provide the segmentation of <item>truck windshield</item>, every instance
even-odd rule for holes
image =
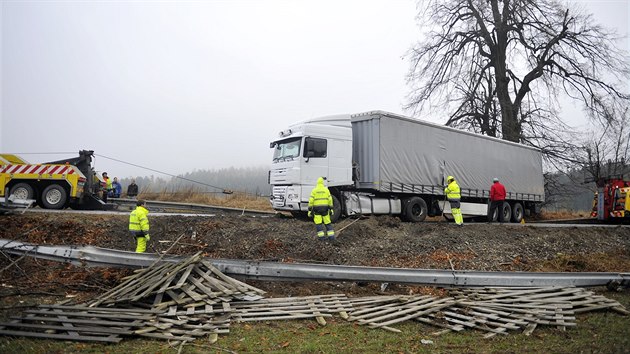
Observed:
[[[292,138],[276,142],[274,149],[273,161],[276,162],[276,161],[291,160],[299,156],[302,138],[300,137]]]

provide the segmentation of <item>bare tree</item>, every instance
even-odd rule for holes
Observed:
[[[630,143],[630,117],[629,108],[625,107],[620,113],[613,110],[606,110],[609,116],[608,120],[602,122],[603,128],[598,134],[591,134],[588,140],[585,142],[582,154],[576,156],[577,161],[584,167],[584,171],[588,174],[587,179],[601,184],[607,177],[623,175],[629,173]]]
[[[447,125],[462,127],[488,135],[540,147],[547,156],[558,157],[570,154],[568,150],[576,148],[568,126],[559,118],[557,97],[562,93],[583,103],[586,108],[601,118],[601,96],[622,101],[629,100],[629,96],[621,90],[621,80],[630,77],[630,68],[627,54],[616,47],[616,33],[595,24],[591,16],[571,10],[555,0],[421,0],[418,7],[423,10],[418,16],[427,27],[424,38],[408,54],[412,64],[408,78],[411,90],[406,108],[416,113],[427,108],[445,107],[448,115]]]

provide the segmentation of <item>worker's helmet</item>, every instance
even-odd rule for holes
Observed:
[[[448,176],[447,178],[447,182],[450,182],[455,180],[456,179],[452,176]]]
[[[498,182],[499,180],[496,176],[494,179],[493,177],[493,182]]]

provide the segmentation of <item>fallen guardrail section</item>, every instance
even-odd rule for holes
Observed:
[[[617,302],[582,288],[567,287],[490,288],[451,290],[450,296],[442,298],[427,295],[409,296],[398,295],[349,298],[343,294],[282,298],[262,298],[265,292],[224,274],[198,254],[178,262],[156,262],[130,276],[121,284],[91,301],[74,305],[63,304],[41,305],[35,309],[25,311],[22,316],[11,316],[10,322],[0,322],[0,335],[83,341],[118,343],[125,337],[144,337],[166,340],[172,345],[182,347],[198,338],[208,338],[210,343],[217,342],[219,334],[227,334],[232,322],[242,322],[305,319],[314,319],[322,326],[326,325],[326,318],[337,316],[360,325],[399,332],[393,325],[406,321],[418,321],[440,329],[434,335],[471,329],[481,330],[485,337],[508,334],[509,331],[522,331],[528,335],[539,325],[557,326],[561,330],[576,326],[575,315],[587,311],[610,309],[626,315],[628,311]]]
[[[581,287],[604,286],[630,286],[630,273],[608,273],[592,272],[588,273],[566,272],[497,272],[462,270],[443,270],[375,267],[269,262],[244,260],[212,259],[208,260],[223,273],[234,276],[242,276],[264,280],[304,280],[377,282],[400,283],[460,287],[501,286],[519,287],[530,286],[572,286]],[[145,254],[88,246],[54,246],[36,245],[0,239],[0,251],[20,255],[24,254],[34,257],[79,265],[114,267],[148,267],[157,260],[169,262],[179,262],[185,257],[143,253]]]

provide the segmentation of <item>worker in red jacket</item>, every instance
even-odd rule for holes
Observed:
[[[490,190],[490,206],[488,214],[488,222],[492,222],[494,213],[498,207],[498,219],[500,223],[504,223],[503,203],[505,202],[506,194],[506,190],[503,184],[500,183],[498,178],[495,177],[493,180],[493,184]]]

